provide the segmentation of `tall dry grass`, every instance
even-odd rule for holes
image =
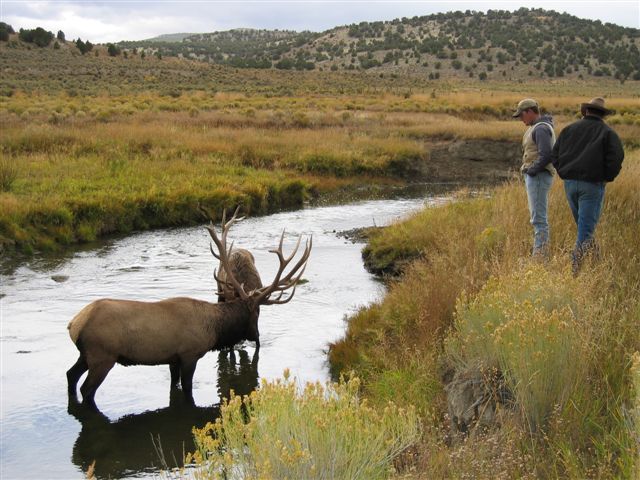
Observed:
[[[511,425],[520,457],[529,459],[523,471],[517,463],[507,462],[499,475],[519,477],[526,473],[544,478],[632,478],[637,446],[627,417],[632,398],[630,365],[633,352],[640,350],[640,259],[637,253],[637,235],[640,222],[640,151],[628,152],[619,178],[607,186],[604,210],[596,234],[603,255],[590,262],[575,280],[569,276],[569,257],[577,231],[567,205],[561,181],[555,181],[550,194],[551,260],[545,267],[529,262],[532,240],[523,185],[518,180],[497,189],[488,198],[464,199],[437,209],[427,209],[373,237],[367,248],[368,260],[381,269],[413,259],[401,279],[393,282],[384,301],[362,310],[350,319],[345,338],[331,347],[330,359],[335,371],[354,368],[370,396],[392,399],[397,391],[425,392],[409,399],[400,393],[395,398],[417,406],[436,435],[441,421],[437,413],[444,410],[444,392],[433,383],[441,378],[445,364],[443,339],[465,338],[459,351],[467,363],[499,366],[509,378],[525,420]],[[440,453],[424,450],[426,467],[453,477],[463,476],[464,469],[451,462],[451,455],[462,455],[460,462],[488,463],[495,450],[483,447],[461,449],[440,446],[436,439],[428,438],[424,442]],[[501,436],[491,433],[477,442],[494,441]],[[454,322],[457,303],[463,294],[469,299],[458,304],[458,323]],[[546,299],[559,295],[562,301],[549,304]],[[396,372],[391,385],[383,373]],[[527,362],[528,355],[537,356],[536,362]],[[531,424],[537,424],[537,433],[531,433]],[[486,283],[493,276],[495,284]]]

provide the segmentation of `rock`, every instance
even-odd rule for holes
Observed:
[[[358,227],[360,228],[355,228],[338,232],[334,231],[338,237],[344,238],[349,241],[353,243],[363,243],[367,241],[373,233],[382,227]]]
[[[56,282],[60,283],[65,282],[69,279],[69,276],[63,275],[54,275],[50,278]]]
[[[483,374],[477,369],[469,369],[455,372],[445,387],[447,397],[448,411],[451,423],[451,429],[453,433],[466,433],[476,428],[489,428],[498,424],[498,410],[500,405],[507,406],[511,403],[511,395],[507,391],[500,374],[496,372],[492,375]]]

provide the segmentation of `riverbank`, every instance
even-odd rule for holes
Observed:
[[[531,234],[523,188],[517,181],[495,189],[490,198],[464,198],[442,207],[427,209],[396,225],[373,233],[364,252],[380,270],[402,271],[402,276],[393,282],[384,300],[361,310],[350,318],[345,338],[331,346],[330,361],[334,372],[354,371],[362,379],[367,398],[381,406],[390,400],[403,405],[414,405],[422,415],[425,434],[421,445],[416,470],[440,478],[632,478],[637,458],[637,430],[629,416],[635,400],[630,373],[633,353],[640,350],[640,263],[636,251],[640,206],[640,150],[628,151],[620,177],[607,187],[605,207],[597,232],[602,254],[600,261],[589,262],[575,280],[570,274],[568,254],[575,240],[575,228],[559,181],[554,182],[550,199],[551,259],[546,266],[529,261]],[[456,433],[451,396],[452,386],[464,374],[496,393],[495,372],[513,402],[480,402],[476,404],[499,413],[487,425],[482,413],[471,419],[467,436]],[[471,371],[485,372],[474,378]],[[473,427],[479,419],[483,427]]]
[[[196,205],[200,203],[216,211],[240,205],[247,214],[262,214],[288,208],[300,208],[306,201],[342,195],[356,196],[372,185],[376,188],[420,182],[478,183],[491,184],[507,180],[516,169],[522,125],[508,116],[514,96],[502,92],[482,99],[465,92],[434,92],[430,95],[388,95],[281,97],[224,93],[209,95],[199,92],[169,96],[150,92],[118,96],[88,97],[41,93],[28,96],[18,92],[0,99],[0,246],[6,254],[48,251],[114,234],[155,228],[191,225],[201,220]],[[633,98],[614,100],[621,113],[612,119],[627,145],[634,145],[638,137],[640,104]],[[547,104],[558,111],[558,128],[572,119],[574,97],[547,97]]]

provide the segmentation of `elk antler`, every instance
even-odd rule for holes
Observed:
[[[206,227],[210,235],[218,250],[218,255],[214,250],[212,245],[210,245],[211,252],[215,258],[219,260],[222,267],[227,274],[224,282],[219,279],[216,271],[214,271],[214,278],[219,283],[224,283],[232,287],[243,300],[248,300],[251,296],[245,292],[243,285],[239,283],[233,274],[229,261],[229,257],[233,247],[233,242],[227,249],[227,235],[232,225],[237,221],[244,219],[244,217],[237,218],[240,207],[237,207],[231,219],[227,223],[226,218],[226,210],[224,210],[221,225],[222,228],[221,237],[217,235],[211,215],[203,208],[199,206],[201,211],[210,220],[211,224]]]
[[[286,275],[282,277],[283,272],[295,256],[300,246],[301,238],[300,236],[293,251],[286,259],[282,251],[285,231],[282,232],[278,248],[270,251],[278,256],[279,262],[279,268],[272,283],[265,287],[253,291],[254,301],[258,304],[270,305],[275,304],[283,304],[289,302],[294,296],[297,284],[305,270],[312,246],[313,237],[311,235],[307,241],[302,255],[298,261]],[[292,287],[293,289],[288,297],[282,299],[284,292]],[[270,296],[278,291],[278,296],[272,300]]]
[[[247,292],[244,290],[244,286],[237,281],[231,269],[229,259],[233,244],[227,249],[227,234],[234,222],[244,218],[236,219],[239,210],[239,206],[230,220],[225,222],[227,211],[223,212],[221,237],[218,237],[214,227],[213,219],[207,228],[218,250],[217,255],[211,245],[210,249],[215,258],[219,260],[227,275],[226,280],[220,281],[215,271],[214,278],[220,283],[224,283],[234,289],[243,300],[247,300],[251,298],[255,305],[262,305],[283,304],[289,302],[294,296],[297,285],[305,270],[312,246],[312,236],[306,241],[304,250],[300,258],[287,274],[282,275],[297,253],[301,242],[300,236],[292,253],[286,258],[283,253],[283,244],[285,232],[283,231],[277,249],[269,250],[278,256],[279,262],[279,267],[273,281],[270,285]],[[210,220],[210,215],[204,208],[199,208]],[[284,292],[292,288],[291,293],[283,299]],[[278,295],[274,299],[270,298],[274,293]]]

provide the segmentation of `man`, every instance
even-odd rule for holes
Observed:
[[[533,99],[528,98],[519,102],[513,117],[518,118],[529,127],[524,134],[522,143],[523,155],[521,171],[524,176],[531,222],[534,230],[533,256],[545,258],[548,253],[549,236],[548,213],[548,196],[553,180],[553,168],[551,164],[551,151],[555,141],[555,135],[552,116],[546,115],[541,115],[538,103]]]
[[[585,254],[595,246],[594,232],[600,216],[604,199],[605,183],[613,181],[619,173],[624,157],[624,151],[619,136],[604,122],[603,118],[615,112],[606,108],[604,98],[597,97],[586,103],[581,104],[582,119],[566,127],[561,133],[552,151],[552,162],[564,182],[565,193],[577,227],[577,240],[572,255],[572,264],[574,275],[578,272]]]

